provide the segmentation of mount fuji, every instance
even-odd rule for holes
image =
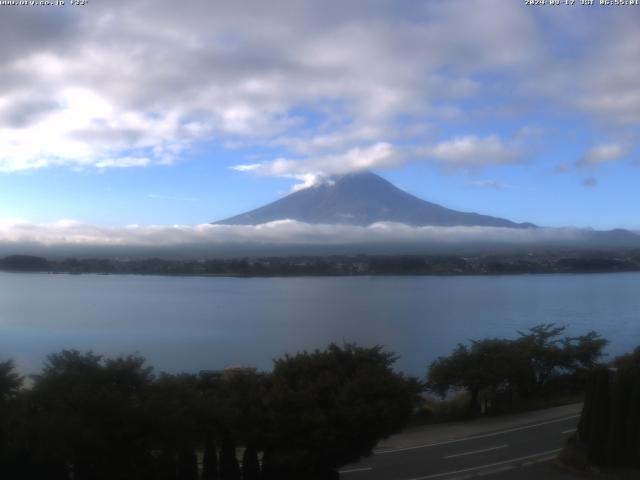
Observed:
[[[323,183],[300,190],[259,208],[216,222],[216,224],[239,225],[256,225],[274,221],[288,219],[311,224],[336,224],[366,226],[379,222],[392,222],[415,226],[482,226],[516,228],[536,228],[532,223],[516,223],[506,219],[476,213],[456,211],[421,199],[402,190],[383,178],[371,172],[363,172],[334,177]]]

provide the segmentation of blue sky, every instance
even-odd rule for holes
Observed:
[[[261,205],[299,188],[321,182],[332,176],[370,168],[416,196],[447,206],[550,226],[639,229],[640,171],[640,7],[530,6],[510,0],[276,2],[194,2],[179,6],[174,2],[117,0],[80,7],[0,7],[0,66],[0,220],[52,224],[64,218],[91,225],[194,225],[224,218]]]

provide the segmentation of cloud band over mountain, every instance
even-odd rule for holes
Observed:
[[[314,225],[288,220],[282,220],[254,226],[201,224],[197,225],[159,225],[143,226],[135,225],[112,227],[90,225],[69,221],[62,221],[50,224],[38,224],[22,222],[3,222],[0,226],[0,250],[3,254],[20,253],[37,253],[43,250],[53,253],[58,251],[87,255],[97,248],[101,254],[118,253],[130,248],[140,253],[147,249],[177,248],[182,255],[189,256],[191,249],[213,255],[218,251],[247,248],[246,254],[274,247],[288,247],[368,246],[372,247],[387,246],[401,252],[408,247],[414,248],[444,247],[453,248],[493,245],[505,247],[516,246],[547,246],[562,245],[579,246],[588,244],[592,239],[593,231],[589,230],[566,228],[537,228],[533,229],[490,227],[415,227],[394,223],[377,223],[366,227],[345,225]]]

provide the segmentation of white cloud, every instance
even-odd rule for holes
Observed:
[[[95,166],[99,168],[114,168],[141,167],[146,166],[150,164],[150,159],[145,157],[119,157],[117,158],[111,158],[98,161]]]
[[[593,147],[586,151],[584,155],[577,161],[577,166],[584,167],[593,167],[618,160],[627,154],[627,149],[621,145],[616,143],[610,143],[606,144],[600,144]]]
[[[284,158],[320,159],[386,142],[393,144],[417,126],[468,118],[487,106],[473,107],[474,101],[526,111],[545,101],[550,108],[567,108],[601,124],[636,128],[640,122],[640,45],[631,41],[640,31],[636,9],[600,9],[597,16],[571,10],[571,21],[566,21],[567,12],[531,12],[517,3],[500,0],[452,0],[445,2],[396,2],[385,0],[301,2],[295,0],[226,2],[194,0],[178,7],[170,0],[98,1],[85,9],[57,9],[55,15],[42,9],[3,9],[0,20],[0,170],[11,171],[57,166],[80,167],[133,167],[174,162],[197,142],[213,140],[222,145],[254,144],[281,148]],[[445,141],[433,147],[432,156],[450,166],[498,165],[516,162],[520,152],[496,137],[465,137]],[[416,132],[414,145],[430,143]],[[144,162],[119,161],[119,157],[149,159]],[[607,38],[606,42],[591,42],[592,38]]]
[[[279,158],[268,162],[236,165],[230,168],[238,171],[254,173],[258,175],[291,178],[302,181],[293,187],[293,192],[328,180],[332,176],[361,171],[396,167],[408,162],[429,161],[437,161],[447,169],[477,169],[488,166],[512,164],[521,162],[524,156],[517,142],[506,143],[496,136],[479,137],[474,135],[467,135],[425,147],[409,147],[399,149],[386,142],[380,142],[363,148],[357,147],[340,154],[324,155],[302,159]],[[505,186],[497,183],[491,184],[475,184],[475,186],[498,188]]]
[[[514,145],[506,143],[494,135],[483,137],[472,135],[467,135],[444,141],[432,146],[424,148],[421,153],[428,158],[436,160],[446,167],[453,168],[477,168],[494,165],[514,164],[522,161],[523,153]]]
[[[583,240],[588,230],[543,228],[519,229],[491,227],[415,227],[394,223],[378,223],[365,227],[342,225],[312,225],[290,220],[284,220],[253,226],[203,224],[197,225],[164,225],[108,227],[83,224],[72,220],[64,220],[48,224],[35,224],[22,221],[0,220],[0,247],[5,251],[12,245],[24,252],[22,246],[61,247],[186,247],[211,247],[283,245],[416,244],[424,246],[431,244],[461,245],[476,243],[531,244],[550,242],[574,242]]]
[[[640,86],[637,80],[640,75],[640,45],[628,39],[640,35],[640,17],[636,11],[628,14],[619,14],[611,17],[608,26],[600,25],[590,32],[589,36],[607,34],[608,42],[596,42],[596,48],[591,51],[590,59],[581,66],[584,71],[584,87],[580,89],[583,93],[578,100],[578,106],[608,123],[614,122],[618,128],[622,125],[638,125],[640,121]]]
[[[294,190],[309,187],[330,176],[344,174],[352,172],[395,166],[404,161],[402,156],[390,143],[380,142],[365,148],[353,148],[342,154],[330,155],[300,160],[281,158],[268,162],[257,164],[237,165],[231,168],[240,171],[249,171],[264,176],[270,176],[290,178],[301,180],[302,184],[294,186]]]
[[[232,166],[231,169],[242,172],[258,170],[263,164],[258,163],[255,163],[251,164],[243,164]]]
[[[350,146],[356,144],[365,144],[373,142],[390,134],[396,134],[393,127],[389,126],[384,128],[380,125],[350,126],[338,131],[331,131],[327,133],[319,133],[313,132],[307,136],[300,136],[282,137],[277,139],[273,142],[275,146],[281,146],[303,155],[319,155],[328,151],[340,151],[346,149]]]

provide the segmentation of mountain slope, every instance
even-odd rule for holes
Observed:
[[[365,172],[337,177],[331,182],[304,189],[259,208],[215,223],[235,225],[254,225],[284,219],[290,219],[313,224],[342,224],[366,226],[376,222],[396,222],[414,226],[482,226],[524,228],[535,226],[528,223],[519,224],[505,219],[483,215],[452,210],[416,197],[396,187],[388,181],[373,173]]]

